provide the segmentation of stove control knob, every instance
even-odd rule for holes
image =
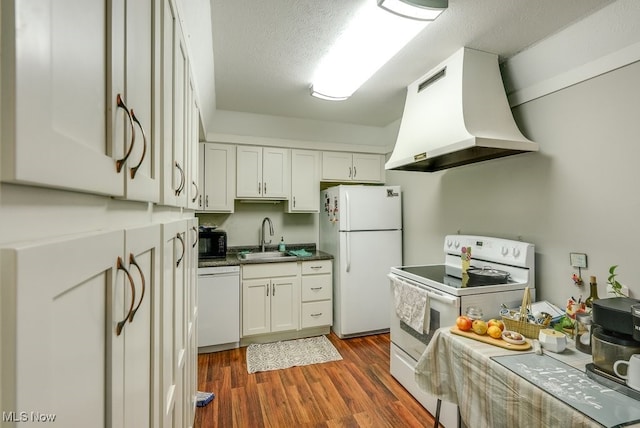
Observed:
[[[457,250],[460,246],[460,242],[459,241],[455,241],[454,244],[454,246]]]
[[[507,256],[509,251],[507,247],[503,246],[501,249],[501,252],[502,256]]]
[[[518,258],[520,255],[520,249],[516,247],[514,247],[513,250],[513,254],[515,258]]]
[[[450,248],[452,246],[452,242],[449,238],[446,242],[447,247]]]

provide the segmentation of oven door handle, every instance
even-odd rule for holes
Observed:
[[[403,282],[407,284],[418,288],[426,292],[430,299],[437,300],[446,304],[452,305],[459,308],[460,306],[460,302],[458,298],[454,296],[449,295],[433,289],[428,289],[423,285],[408,279],[399,277],[391,273],[387,275],[390,280],[398,282]]]

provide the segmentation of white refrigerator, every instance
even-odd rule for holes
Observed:
[[[402,266],[402,231],[401,188],[397,186],[340,185],[321,191],[321,201],[319,249],[334,255],[333,300],[334,314],[333,332],[341,338],[365,335],[388,331],[390,324],[390,314],[389,282],[387,277],[391,266]]]

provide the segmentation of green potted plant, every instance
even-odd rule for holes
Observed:
[[[610,288],[607,292],[613,294],[617,297],[628,297],[623,292],[623,286],[616,279],[617,273],[615,272],[618,266],[619,265],[614,265],[609,268],[609,275],[607,280],[607,284],[609,284]]]

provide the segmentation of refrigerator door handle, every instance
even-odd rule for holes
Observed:
[[[349,231],[351,230],[350,225],[350,199],[349,192],[345,190],[345,200],[346,206],[342,215],[345,220],[345,229],[343,229]]]
[[[351,259],[350,242],[350,233],[346,233],[345,235],[346,245],[346,258],[347,256],[346,271],[347,273],[350,272]]]

